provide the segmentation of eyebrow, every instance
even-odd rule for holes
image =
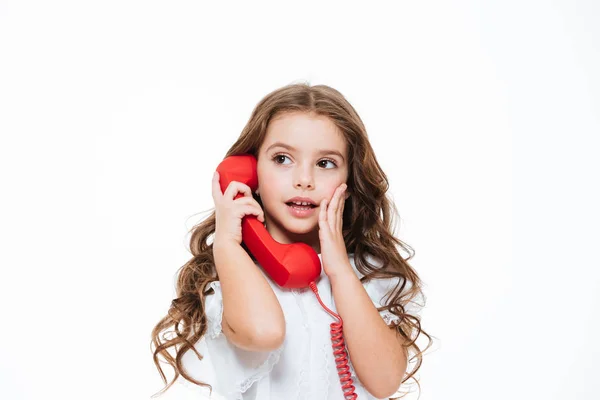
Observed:
[[[289,145],[282,142],[275,142],[267,148],[267,152],[271,149],[275,147],[282,147],[287,149],[291,151],[296,151],[297,149],[292,146]],[[339,151],[335,150],[334,150],[323,149],[318,152],[318,154],[333,154],[337,155],[344,161],[345,161],[344,157]]]

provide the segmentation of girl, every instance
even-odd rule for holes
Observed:
[[[275,240],[281,243],[305,242],[318,253],[323,269],[316,282],[322,302],[342,317],[350,376],[358,399],[389,398],[420,368],[423,353],[414,341],[421,334],[431,338],[420,326],[420,313],[424,300],[418,275],[398,250],[411,248],[393,236],[392,213],[396,211],[394,204],[387,199],[388,182],[375,157],[362,122],[355,110],[339,92],[325,85],[294,84],[275,90],[260,101],[239,138],[226,155],[251,154],[257,158],[258,188],[255,192],[241,182],[231,182],[225,191],[221,192],[218,173],[213,177],[212,190],[215,207],[214,215],[192,228],[191,243],[192,259],[180,269],[177,285],[177,298],[173,300],[168,313],[153,329],[154,360],[163,380],[168,383],[157,358],[160,354],[174,369],[175,377],[161,392],[165,391],[177,380],[204,393],[209,390],[231,400],[310,399],[345,399],[333,352],[330,325],[334,320],[321,306],[311,289],[286,289],[278,286],[264,272],[242,242],[241,222],[244,215],[256,215]],[[159,334],[171,327],[174,331],[170,338]],[[417,366],[410,372],[406,366],[415,358]],[[308,206],[294,205],[300,201],[309,202]],[[175,357],[167,351],[175,348]],[[239,192],[244,196],[234,200]]]

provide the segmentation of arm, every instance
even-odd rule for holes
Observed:
[[[355,370],[360,380],[368,391],[378,398],[386,398],[392,395],[398,390],[407,368],[407,355],[401,345],[404,339],[394,329],[387,326],[350,265],[342,272],[330,277],[335,304],[338,312],[343,321],[343,332],[348,351]]]
[[[261,272],[240,244],[233,242],[214,242],[213,251],[217,273],[219,277],[223,299],[223,305],[222,328],[225,335],[231,342],[240,348],[251,351],[269,351],[280,347],[285,337],[285,319],[279,302],[271,287]]]

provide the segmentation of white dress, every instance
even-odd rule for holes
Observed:
[[[182,358],[183,366],[193,378],[212,385],[212,397],[208,396],[209,391],[180,377],[177,382],[194,391],[198,399],[255,400],[297,399],[326,400],[339,400],[344,399],[333,353],[330,329],[330,324],[337,321],[324,310],[310,289],[288,289],[280,287],[265,275],[280,303],[286,319],[286,336],[281,348],[267,352],[253,352],[240,349],[229,342],[221,330],[222,300],[220,282],[211,282],[214,294],[206,297],[206,311],[208,323],[207,333],[195,344],[196,350],[205,357],[199,361],[194,351],[187,351]],[[376,307],[385,304],[385,295],[394,288],[399,278],[373,279],[363,285]],[[322,302],[333,311],[337,312],[333,298],[330,283],[323,270],[316,282]],[[376,399],[363,386],[356,375],[350,359],[349,366],[358,399]],[[413,301],[405,308],[411,315],[419,315],[423,305],[420,301]],[[385,310],[380,315],[388,325],[399,318]],[[353,254],[349,254],[349,260],[359,278],[363,276],[355,267]],[[412,286],[408,281],[405,290]]]

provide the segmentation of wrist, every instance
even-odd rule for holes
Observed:
[[[347,268],[341,268],[334,272],[327,275],[332,285],[343,284],[353,280],[359,280],[351,265],[348,262]]]
[[[223,249],[230,249],[233,247],[241,246],[239,245],[241,244],[232,239],[220,238],[215,237],[214,241],[213,242],[213,251],[218,250],[216,251]]]

